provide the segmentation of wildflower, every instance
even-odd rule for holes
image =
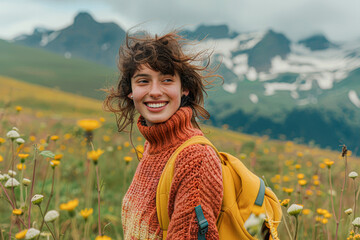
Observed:
[[[23,178],[22,182],[24,186],[27,186],[31,184],[31,180],[26,178]]]
[[[122,146],[117,146],[117,150],[122,150]]]
[[[93,214],[93,208],[88,209],[86,208],[80,211],[80,215],[85,219],[83,220],[87,220],[88,217]]]
[[[299,179],[303,179],[305,177],[303,173],[299,173],[298,175],[297,173],[297,178]]]
[[[18,132],[14,130],[11,130],[5,135],[12,140],[12,141],[20,137],[19,133]]]
[[[29,138],[31,142],[35,142],[36,141],[36,137],[34,136],[30,136]]]
[[[353,211],[350,207],[348,210],[347,208],[344,212],[348,215],[352,214]]]
[[[5,181],[11,178],[8,174],[3,174],[3,179],[4,177],[3,181]]]
[[[26,143],[25,142],[25,140],[24,139],[19,137],[20,138],[18,138],[14,141],[19,145]]]
[[[61,160],[63,156],[62,154],[56,154],[54,157],[55,160]]]
[[[104,122],[107,120],[103,117],[101,117],[100,116],[99,121],[103,123]]]
[[[27,230],[25,237],[25,239],[33,239],[39,235],[40,233],[40,231],[34,228],[31,228]]]
[[[324,215],[324,217],[328,219],[329,218],[331,218],[332,214],[327,211],[326,212]]]
[[[64,136],[64,139],[67,140],[71,139],[72,135],[70,133],[66,133]]]
[[[49,162],[51,163],[50,164],[53,169],[60,164],[60,161],[58,160],[53,160]]]
[[[319,167],[323,169],[327,166],[323,163],[320,163],[319,166]]]
[[[57,141],[59,138],[60,137],[56,135],[52,135],[50,138],[50,140],[55,141]]]
[[[324,218],[323,218],[321,222],[324,224],[328,223],[328,219]]]
[[[303,206],[297,204],[293,204],[288,208],[287,213],[293,216],[296,216],[301,213],[301,212],[303,208]]]
[[[301,165],[300,164],[296,164],[295,166],[295,170],[296,168],[297,170],[301,168]]]
[[[305,215],[309,215],[311,211],[309,210],[311,209],[303,209],[302,214]]]
[[[15,215],[22,215],[23,213],[21,209],[13,209],[12,213]]]
[[[134,159],[130,156],[125,156],[124,159],[125,162],[128,163],[132,161]]]
[[[326,166],[330,169],[331,167],[334,163],[334,161],[330,161],[329,159],[325,159],[324,162]]]
[[[73,210],[77,207],[79,203],[78,199],[73,199],[75,200],[71,200],[66,203],[64,203],[60,204],[60,209],[63,210],[70,211],[68,212],[75,211]]]
[[[136,149],[139,153],[143,153],[144,151],[144,147],[142,145],[138,145],[137,144]]]
[[[5,178],[1,173],[0,175],[0,181],[4,181],[5,179]]]
[[[55,210],[51,210],[47,212],[44,217],[44,221],[47,222],[52,222],[56,220],[59,216],[59,213]]]
[[[305,186],[307,183],[307,181],[303,179],[302,179],[298,181],[299,185],[301,186]]]
[[[12,170],[9,170],[8,173],[9,176],[14,177],[18,174],[14,171]]]
[[[360,217],[357,217],[357,219],[356,217],[352,223],[354,227],[360,227]]]
[[[95,240],[111,240],[111,237],[109,237],[105,235],[101,236],[100,235],[96,237]]]
[[[24,169],[25,170],[26,169],[26,165],[22,163],[18,163],[20,164],[17,164],[17,169],[20,171]]]
[[[29,155],[30,154],[18,154],[18,156],[20,159],[23,164],[24,162]]]
[[[289,194],[287,195],[291,195],[291,193],[295,190],[292,188],[286,188],[283,190],[287,193]]]
[[[100,127],[101,125],[99,121],[91,119],[82,119],[84,120],[79,120],[77,123],[78,125],[86,131],[89,132],[94,130]]]
[[[40,194],[36,194],[32,197],[31,202],[35,205],[40,205],[43,200],[44,196]]]
[[[8,188],[13,188],[19,186],[20,184],[17,180],[13,178],[9,178],[5,184],[5,187]]]
[[[87,153],[89,159],[92,159],[95,164],[97,164],[98,159],[104,152],[103,150],[99,149],[95,150],[97,151],[93,150]]]
[[[322,222],[322,220],[323,218],[319,216],[316,216],[315,219],[316,222]]]
[[[336,192],[333,188],[332,190],[332,192],[329,188],[328,193],[329,195],[336,196]]]
[[[290,199],[285,199],[281,202],[281,206],[287,207],[290,201]]]
[[[3,160],[3,158],[0,154],[0,162],[4,161]]]
[[[283,181],[285,182],[289,182],[290,180],[289,176],[285,176],[287,175],[283,176]]]
[[[358,174],[356,172],[352,171],[353,172],[350,172],[348,176],[350,176],[348,177],[354,179],[358,177]]]
[[[26,229],[22,231],[17,233],[16,235],[15,233],[15,238],[18,239],[24,239],[26,234],[28,230]]]
[[[314,180],[314,182],[313,182],[315,186],[317,186],[321,183],[320,182],[319,180]]]
[[[127,141],[123,143],[125,144],[124,145],[125,147],[129,147],[130,145],[131,144]]]
[[[5,143],[6,140],[5,139],[0,137],[0,145],[4,143]]]
[[[108,142],[112,139],[107,135],[104,135],[103,138],[104,142]]]
[[[306,195],[310,196],[313,195],[313,191],[312,191],[308,189],[306,191]]]
[[[15,108],[17,112],[20,112],[22,109],[22,107],[20,106],[16,106]]]
[[[297,152],[297,156],[299,157],[303,157],[303,153],[301,152]]]

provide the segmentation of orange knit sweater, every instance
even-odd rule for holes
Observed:
[[[159,225],[156,209],[156,193],[158,182],[164,167],[173,152],[185,141],[193,136],[203,135],[201,131],[193,127],[191,123],[192,111],[190,107],[183,107],[178,110],[168,121],[148,127],[141,124],[141,116],[138,122],[138,128],[146,139],[143,156],[138,166],[130,186],[123,200],[122,211],[122,221],[125,239],[162,239],[162,231]],[[209,224],[206,240],[219,238],[216,226],[216,221],[220,212],[223,194],[221,164],[214,150],[210,147],[197,144],[185,148],[178,156],[175,163],[175,169],[173,181],[171,187],[168,209],[170,220],[167,239],[197,239],[198,226],[194,207],[201,204],[205,217]]]

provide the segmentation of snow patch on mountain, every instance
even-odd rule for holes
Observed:
[[[348,96],[350,100],[356,107],[360,108],[360,100],[357,94],[354,90],[350,90],[348,93]]]
[[[54,40],[59,36],[60,32],[61,31],[55,31],[50,34],[44,33],[42,34],[42,38],[40,42],[40,46],[44,47],[45,46],[49,43]]]

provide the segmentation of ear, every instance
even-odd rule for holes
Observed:
[[[133,99],[133,95],[131,91],[127,96],[129,97],[127,98]]]
[[[182,93],[183,95],[188,96],[189,92],[189,90],[187,89],[183,89]]]

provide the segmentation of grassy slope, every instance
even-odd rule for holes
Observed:
[[[39,49],[31,48],[9,43],[0,39],[0,75],[16,78],[26,82],[38,84],[43,86],[52,87],[56,86],[61,90],[78,94],[85,96],[99,99],[103,99],[103,94],[96,90],[111,85],[116,78],[116,70],[91,62],[79,59],[66,59],[59,55]]]

